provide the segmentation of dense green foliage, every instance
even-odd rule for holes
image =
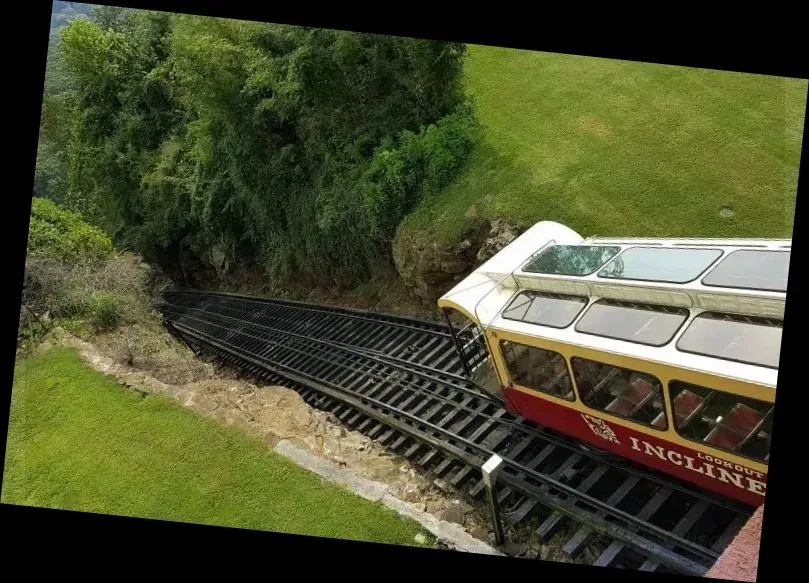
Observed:
[[[59,64],[68,77],[65,90],[48,99],[43,115],[43,132],[67,154],[41,164],[41,183],[69,208],[79,210],[110,233],[117,244],[149,255],[181,249],[206,262],[217,256],[230,263],[261,265],[280,278],[304,271],[324,279],[351,280],[366,275],[372,265],[388,252],[397,222],[426,194],[444,186],[461,167],[475,140],[476,126],[471,106],[463,100],[459,82],[465,45],[422,40],[147,12],[108,12],[95,12],[92,20],[74,20],[61,30]]]
[[[115,381],[86,367],[76,353],[66,348],[55,348],[19,363],[15,369],[2,488],[3,503],[245,528],[395,544],[419,546],[414,537],[421,532],[428,546],[431,540],[416,523],[405,520],[380,504],[359,498],[343,488],[324,481],[269,450],[265,442],[233,427],[223,427],[188,410],[168,398],[146,397],[122,389]]]
[[[81,262],[106,259],[112,256],[114,252],[113,244],[109,237],[98,228],[87,224],[80,215],[58,208],[51,200],[33,197],[29,226],[28,247],[28,257],[46,256],[66,261]]]
[[[586,236],[789,237],[792,232],[807,94],[807,80],[470,45],[465,63],[465,88],[475,101],[476,112],[485,129],[463,172],[438,196],[427,197],[401,225],[410,235],[448,245],[458,241],[476,220],[501,218],[529,225],[542,220],[557,220]]]
[[[85,4],[57,1],[53,2],[44,87],[42,115],[41,119],[34,190],[40,196],[59,202],[64,199],[67,188],[67,150],[75,103],[69,76],[62,65],[60,49],[60,30],[74,19],[89,19],[92,10],[98,19],[109,20],[123,14],[123,9],[115,7],[99,6],[92,7]]]

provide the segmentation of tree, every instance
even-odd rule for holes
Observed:
[[[444,174],[456,172],[472,144],[472,110],[464,104],[459,81],[465,46],[459,44],[200,17],[133,11],[93,11],[93,21],[73,21],[62,31],[62,59],[76,93],[74,123],[69,138],[67,204],[87,214],[114,236],[116,243],[153,257],[168,249],[182,248],[202,260],[214,253],[225,255],[231,263],[261,265],[281,278],[302,271],[338,281],[361,278],[389,247],[389,241],[399,220],[418,200],[423,190],[447,182]],[[444,161],[443,166],[427,159],[431,156]]]

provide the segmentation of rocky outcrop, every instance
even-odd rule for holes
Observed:
[[[427,233],[400,228],[393,243],[393,256],[397,271],[407,286],[413,290],[420,298],[431,306],[435,306],[437,299],[479,265],[491,257],[515,239],[525,229],[517,223],[498,219],[488,222],[478,222],[457,242],[451,245],[443,245],[433,240]]]
[[[209,254],[210,256],[208,260],[210,264],[214,269],[218,277],[222,278],[229,270],[230,264],[227,253],[223,245],[216,245],[211,249]]]
[[[406,285],[423,301],[429,305],[434,306],[437,299],[465,275],[475,263],[477,252],[485,236],[485,232],[478,228],[470,232],[458,242],[453,245],[443,245],[435,241],[427,234],[421,231],[399,228],[393,243],[393,258],[397,271]]]
[[[517,238],[525,229],[519,224],[501,219],[496,219],[491,222],[491,227],[487,237],[479,249],[476,257],[478,264],[482,264]]]

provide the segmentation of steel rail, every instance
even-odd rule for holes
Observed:
[[[292,370],[279,370],[291,368],[278,364],[270,365],[262,360],[260,355],[229,346],[205,336],[181,324],[173,324],[182,332],[202,343],[210,345],[263,369],[268,370],[342,401],[383,423],[426,443],[477,469],[487,458],[471,454],[451,442],[459,442],[489,456],[494,452],[482,446],[411,414],[364,395],[347,392],[341,387]],[[701,576],[708,570],[708,566],[701,564],[634,532],[574,506],[575,502],[559,498],[506,472],[497,481],[540,499],[542,503],[594,529],[637,549],[644,555],[686,574]],[[602,507],[605,513],[623,518],[641,530],[656,531],[671,546],[692,548],[700,557],[715,560],[718,554],[651,524],[644,522],[625,512],[611,507],[598,500],[580,493],[568,486],[532,470],[506,461],[510,470],[521,471],[560,490],[572,491],[573,497],[585,498],[596,506]],[[428,428],[434,432],[445,435],[441,441],[417,426]],[[403,417],[411,420],[411,425],[396,418]]]
[[[668,477],[660,476],[634,468],[628,467],[624,464],[592,455],[586,456],[633,475],[661,484],[672,489],[721,506],[733,511],[750,515],[750,510],[701,492],[696,491],[672,481]],[[234,321],[242,325],[246,325],[329,347],[337,346],[355,355],[368,358],[379,363],[388,364],[383,354],[379,356],[366,354],[366,350],[317,339],[254,322],[249,322],[218,313],[214,313],[217,317]],[[579,448],[567,441],[526,425],[522,422],[499,418],[495,421],[501,425],[510,425],[526,435],[540,438],[572,451]],[[493,405],[501,407],[501,403],[480,389],[472,389],[458,386],[453,383],[418,372],[408,370],[412,374],[428,382],[441,384],[489,402]],[[481,416],[474,408],[462,406],[457,402],[430,391],[427,396],[444,401],[468,413]],[[314,356],[299,349],[294,349],[302,355],[317,358],[325,364],[330,363],[336,366],[346,367],[345,364],[334,362],[331,358]],[[252,335],[253,339],[263,342],[272,342],[289,350],[294,350],[280,342]],[[424,387],[415,385],[403,387],[407,390],[426,391]],[[375,373],[374,377],[381,382],[392,381],[388,376],[384,378]],[[436,369],[429,369],[440,375],[455,376]],[[407,366],[414,364],[407,361],[405,365],[394,365],[407,370]],[[199,313],[208,313],[198,309],[192,309]],[[204,323],[209,323],[203,319],[193,318]],[[182,313],[183,317],[191,317],[186,313]],[[473,386],[475,384],[460,378]],[[397,384],[402,385],[401,381],[396,380]]]
[[[583,494],[574,488],[511,460],[505,460],[510,469],[520,472],[569,496],[596,508],[614,518],[619,518],[639,529],[655,534],[668,542],[689,550],[702,557],[714,560],[720,555],[680,536],[672,535],[669,531],[642,520],[625,511],[612,507],[604,502],[587,494]],[[416,424],[428,427],[433,431],[442,435],[450,442],[458,442],[485,455],[486,459],[478,459],[477,466],[496,452],[479,444],[400,409],[372,397],[351,391],[350,395],[381,408],[389,410],[391,414],[403,417]],[[330,382],[319,379],[283,364],[275,363],[272,368],[285,370],[283,374],[290,373],[303,376],[306,380],[325,384],[345,395],[347,390]],[[541,495],[542,500],[548,502],[545,492],[539,492],[515,477],[507,477],[505,473],[503,481],[512,482],[512,487],[528,494]],[[242,357],[247,357],[257,365],[268,366],[267,361],[261,362],[262,356],[234,345],[229,350]],[[181,331],[199,340],[206,340],[186,325],[174,323]],[[612,529],[609,534],[630,544],[634,544],[631,536],[624,536]],[[573,512],[572,506],[557,503],[550,506],[558,506],[557,510],[569,515]],[[248,334],[242,330],[235,333],[260,341],[264,339]],[[224,350],[229,349],[209,337],[208,341]],[[585,520],[589,514],[583,517],[582,512],[574,512],[579,520]],[[207,322],[210,325],[221,328],[228,332],[236,332],[221,326]],[[444,448],[438,443],[439,450]]]

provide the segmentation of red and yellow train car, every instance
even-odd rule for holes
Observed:
[[[764,502],[791,244],[789,240],[652,239],[584,238],[559,223],[538,223],[456,285],[438,301],[448,317],[454,310],[473,323],[474,341],[483,343],[490,358],[467,367],[479,384],[502,399],[511,412],[595,446],[752,505]],[[460,335],[457,348],[465,355]]]

